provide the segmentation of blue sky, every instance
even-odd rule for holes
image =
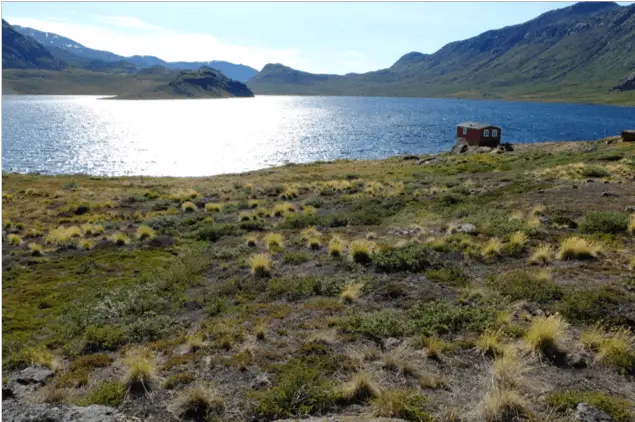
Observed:
[[[190,61],[223,60],[250,65],[259,70],[267,63],[280,63],[309,72],[332,73],[363,72],[388,67],[402,55],[413,50],[431,54],[449,42],[471,37],[488,30],[524,22],[546,11],[573,4],[562,2],[340,2],[213,3],[189,2],[2,2],[2,17],[9,22],[66,36],[88,47],[111,51],[123,55],[154,55],[169,61],[185,60]]]

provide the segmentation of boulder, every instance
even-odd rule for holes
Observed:
[[[635,142],[635,130],[626,130],[621,133],[622,140],[625,142]]]
[[[468,223],[464,223],[457,225],[457,226],[455,230],[457,232],[471,234],[476,234],[477,232],[476,226],[472,224]]]
[[[384,342],[384,349],[387,350],[391,350],[397,347],[401,344],[401,340],[396,338],[390,337],[391,338],[387,338]]]
[[[128,422],[139,421],[139,419],[125,416],[114,408],[100,405],[92,405],[85,407],[61,405],[62,404],[32,404],[22,403],[11,400],[3,402],[2,411],[2,420],[8,422]]]
[[[452,155],[453,154],[457,154],[466,153],[469,149],[468,145],[466,144],[458,144],[454,146],[453,146],[451,150]]]
[[[582,422],[614,422],[614,419],[601,410],[595,407],[585,403],[579,403],[576,408],[574,415],[574,420]]]
[[[20,372],[16,378],[16,382],[23,385],[32,384],[40,384],[45,382],[45,380],[53,376],[55,374],[50,369],[42,367],[28,367]]]
[[[253,382],[251,384],[251,388],[254,389],[259,389],[267,387],[271,385],[271,381],[267,374],[263,373],[257,375]]]

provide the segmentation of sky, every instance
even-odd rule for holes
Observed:
[[[2,1],[2,17],[8,22],[62,35],[91,48],[109,51],[125,56],[136,55],[152,55],[168,61],[200,61],[221,60],[248,65],[260,70],[266,63],[280,63],[297,69],[315,73],[359,73],[389,67],[404,54],[413,51],[433,53],[449,42],[469,38],[489,30],[525,22],[546,11],[574,4],[565,2],[264,2],[11,2]]]

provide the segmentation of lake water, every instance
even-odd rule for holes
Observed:
[[[102,175],[201,176],[246,171],[284,164],[339,159],[376,159],[398,154],[436,153],[449,150],[455,142],[456,124],[465,121],[484,121],[502,127],[503,142],[517,143],[565,140],[587,140],[616,135],[623,130],[635,126],[635,107],[441,99],[344,97],[262,97],[239,99],[207,100],[107,101],[90,96],[2,96],[2,167],[3,171],[38,172],[49,174],[84,173]]]

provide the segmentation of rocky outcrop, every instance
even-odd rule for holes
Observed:
[[[623,82],[615,87],[614,86],[614,90],[619,91],[624,91],[635,90],[635,71],[633,71]]]
[[[625,142],[635,142],[635,130],[626,130],[621,133],[622,140]]]
[[[576,408],[574,415],[574,420],[581,422],[614,422],[614,419],[601,410],[595,407],[585,403],[579,403]]]
[[[492,153],[497,154],[514,151],[514,149],[512,145],[508,143],[501,144],[497,146],[493,147],[479,146],[470,146],[464,143],[459,143],[452,147],[451,152],[452,154],[475,153]]]
[[[61,405],[62,404],[31,404],[23,403],[12,400],[4,400],[2,407],[2,420],[8,422],[139,422],[139,419],[126,416],[115,409],[110,407],[99,405],[93,405],[85,407]]]

